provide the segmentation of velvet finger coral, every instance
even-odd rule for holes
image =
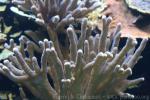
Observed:
[[[35,15],[36,17],[36,22],[41,24],[42,25],[46,25],[50,26],[53,30],[59,30],[60,32],[62,28],[62,31],[65,26],[71,24],[69,23],[74,23],[74,21],[76,21],[84,17],[90,12],[91,12],[102,5],[100,3],[98,0],[12,0],[13,3],[19,5],[20,8],[27,8],[25,9],[30,10],[30,8]]]
[[[99,100],[105,100],[109,99],[109,96],[113,96],[117,95],[123,97],[134,98],[134,95],[127,93],[123,93],[127,88],[135,85],[145,80],[143,78],[139,78],[132,80],[127,79],[128,76],[132,75],[132,69],[137,62],[141,57],[141,53],[145,47],[148,39],[143,39],[139,47],[136,50],[137,41],[131,37],[128,38],[124,47],[120,51],[119,44],[121,34],[120,32],[121,28],[121,24],[117,25],[115,30],[112,35],[108,37],[108,33],[109,25],[112,19],[109,17],[103,16],[102,19],[103,25],[101,33],[97,33],[96,36],[92,36],[87,30],[88,24],[88,20],[85,18],[82,19],[81,25],[80,36],[78,37],[73,26],[74,25],[69,25],[66,31],[67,36],[69,40],[69,54],[66,54],[70,57],[61,59],[59,55],[57,50],[54,45],[54,40],[50,41],[47,39],[42,40],[44,41],[39,41],[39,44],[37,45],[23,36],[20,39],[20,46],[10,46],[14,43],[7,44],[8,49],[13,49],[14,55],[11,55],[8,60],[4,60],[4,62],[0,64],[0,72],[6,76],[13,81],[29,89],[33,95],[37,98],[41,100],[82,100],[80,99],[88,100],[86,99],[94,100],[92,99]],[[38,49],[42,52],[41,56],[36,57],[34,50]],[[53,81],[50,85],[48,78],[49,75]]]
[[[67,27],[71,24],[76,24],[82,20],[87,14],[91,12],[102,5],[100,3],[98,0],[12,0],[12,3],[16,4],[18,7],[24,11],[25,10],[30,10],[35,17],[34,19],[36,23],[37,23],[43,27],[44,30],[45,28],[48,32],[49,37],[54,44],[54,46],[57,52],[60,59],[63,59],[63,55],[61,53],[62,51],[60,47],[62,47],[61,46],[58,39],[58,34],[65,33],[66,33],[66,27]],[[14,6],[10,9],[14,10]],[[32,19],[30,16],[29,19]],[[65,41],[64,39],[65,43],[67,40]]]

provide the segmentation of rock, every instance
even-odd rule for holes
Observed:
[[[143,14],[147,14],[150,15],[150,0],[125,0],[127,5],[128,5],[128,7],[139,12]]]

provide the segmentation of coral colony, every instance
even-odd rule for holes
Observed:
[[[73,99],[75,100],[82,99],[86,100],[88,99],[105,100],[109,99],[109,96],[116,95],[121,97],[125,97],[134,98],[134,95],[124,92],[128,87],[133,86],[145,80],[144,78],[140,78],[132,80],[127,79],[128,76],[132,75],[132,69],[137,62],[141,57],[141,53],[145,47],[148,39],[143,39],[139,47],[135,51],[135,47],[138,41],[129,36],[125,45],[121,50],[118,48],[121,34],[120,32],[121,28],[120,22],[116,27],[116,28],[112,35],[108,36],[108,31],[112,18],[110,17],[103,16],[102,19],[103,24],[101,33],[97,33],[95,37],[91,35],[91,31],[86,15],[100,6],[99,0],[80,0],[82,1],[74,0],[13,0],[12,2],[20,7],[18,8],[29,10],[30,8],[36,17],[35,21],[47,29],[50,40],[46,39],[42,41],[39,40],[38,44],[32,41],[25,36],[21,36],[19,40],[21,45],[15,45],[14,41],[15,40],[11,39],[9,44],[5,44],[5,48],[12,50],[14,54],[10,56],[7,60],[0,64],[0,73],[6,76],[11,80],[15,82],[21,86],[28,88],[35,97],[41,100],[69,100]],[[60,48],[60,44],[58,40],[58,32],[60,35],[62,30],[68,36],[69,49],[68,49],[69,53],[63,54]],[[81,23],[80,36],[77,37],[76,30],[72,24],[76,22]],[[23,100],[27,100],[25,93],[21,87],[20,89],[21,93],[20,94]],[[48,74],[54,82],[51,85],[48,78]],[[35,52],[41,53],[41,57],[36,57]],[[64,57],[65,54],[69,57]]]

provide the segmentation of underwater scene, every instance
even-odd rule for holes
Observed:
[[[0,0],[0,100],[150,100],[150,21],[150,0]]]

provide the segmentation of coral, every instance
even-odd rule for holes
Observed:
[[[50,42],[47,38],[42,41],[38,40],[37,39],[38,43],[22,35],[19,39],[19,45],[16,44],[12,38],[10,42],[5,44],[4,47],[9,50],[14,52],[9,57],[0,64],[0,72],[11,80],[17,83],[20,87],[20,94],[23,100],[28,100],[22,87],[27,87],[35,97],[41,100],[69,100],[76,99],[74,100],[85,99],[97,99],[102,100],[109,99],[109,97],[116,95],[123,97],[133,98],[134,96],[128,93],[123,92],[128,88],[134,86],[140,82],[144,81],[144,78],[139,78],[132,80],[127,79],[128,76],[132,75],[132,69],[141,57],[141,53],[145,47],[148,39],[143,39],[139,47],[136,49],[137,40],[129,36],[125,45],[120,51],[119,45],[121,33],[120,34],[121,27],[121,23],[117,24],[115,31],[108,37],[109,28],[112,18],[104,16],[102,18],[102,33],[96,33],[96,36],[93,36],[91,28],[85,15],[92,11],[100,6],[97,0],[12,0],[13,3],[19,5],[19,9],[10,8],[14,11],[17,11],[24,15],[28,15],[19,11],[20,9],[25,10],[32,10],[32,13],[36,16],[34,21],[41,25],[42,28],[46,29],[49,36],[50,37]],[[69,48],[64,48],[67,52],[64,54],[60,47],[60,43],[58,40],[58,35],[64,32],[67,37]],[[77,32],[76,28],[74,27],[73,23],[77,24],[81,24],[80,30]],[[49,78],[50,75],[52,82],[51,84]]]
[[[13,3],[23,5],[20,7],[25,7],[23,6],[28,5],[27,9],[32,9],[35,14],[37,17],[36,21],[43,25],[46,24],[47,24],[53,28],[57,30],[58,29],[64,28],[67,24],[68,25],[73,22],[79,20],[79,19],[84,17],[85,15],[99,7],[100,7],[100,2],[99,4],[98,0],[81,0],[83,1],[77,0],[44,0],[12,0]]]
[[[120,51],[118,47],[119,45],[121,24],[118,24],[112,36],[108,37],[107,38],[109,25],[111,21],[111,17],[103,16],[102,20],[103,20],[103,29],[101,34],[98,34],[94,37],[86,33],[87,25],[87,19],[82,19],[81,30],[81,34],[79,40],[72,25],[67,28],[67,33],[70,43],[69,55],[69,59],[62,60],[58,55],[57,51],[54,46],[53,42],[46,39],[42,42],[40,40],[39,45],[42,50],[40,65],[38,62],[38,58],[34,56],[34,45],[31,40],[24,41],[27,39],[23,36],[21,37],[20,42],[22,46],[13,48],[14,55],[10,55],[9,60],[4,60],[3,64],[0,64],[0,72],[5,75],[13,81],[21,85],[27,87],[31,91],[33,95],[42,100],[55,100],[59,99],[61,100],[66,99],[64,100],[79,99],[108,99],[110,95],[118,95],[124,97],[128,97],[133,98],[134,96],[130,94],[122,92],[128,88],[128,87],[133,86],[144,80],[144,78],[140,78],[132,80],[127,80],[127,77],[132,74],[132,69],[133,67],[141,57],[140,55],[146,44],[147,39],[143,39],[140,45],[136,51],[135,48],[137,41],[129,37],[125,45]],[[50,84],[48,80],[47,74],[50,75],[53,81],[54,85]],[[26,55],[25,51],[27,51],[29,56]]]
[[[97,8],[100,7],[100,4],[98,0],[51,0],[53,1],[47,0],[12,0],[13,3],[19,5],[20,9],[21,8],[31,9],[34,15],[36,16],[35,21],[36,22],[41,25],[45,28],[47,29],[50,39],[54,42],[54,46],[57,51],[58,55],[61,59],[63,59],[63,55],[60,53],[62,52],[60,47],[61,47],[58,40],[58,33],[61,33],[66,31],[65,27],[71,24],[75,23],[80,22],[81,19],[85,17],[89,12],[91,12]]]

